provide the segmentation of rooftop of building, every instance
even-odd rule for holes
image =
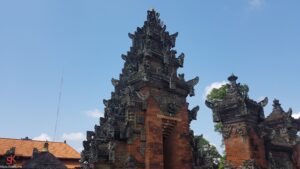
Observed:
[[[0,156],[3,156],[6,152],[8,150],[12,148],[13,147],[15,147],[15,154],[16,156],[25,157],[32,157],[33,150],[35,147],[38,151],[42,151],[44,147],[45,141],[40,141],[28,139],[20,139],[4,138],[0,138]],[[53,154],[56,158],[63,159],[80,159],[80,155],[76,150],[66,143],[62,142],[58,142],[48,141],[49,147],[49,152]]]

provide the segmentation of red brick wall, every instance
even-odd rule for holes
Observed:
[[[300,169],[300,143],[299,143],[295,145],[293,155],[293,161],[295,168],[296,169]]]
[[[154,98],[150,97],[148,101],[148,108],[146,114],[145,123],[146,141],[145,162],[146,169],[163,169],[163,145],[162,124],[162,120],[157,117],[157,113],[159,113],[160,109]]]
[[[159,105],[154,98],[150,97],[148,101],[148,108],[146,114],[146,121],[145,125],[146,129],[146,144],[145,163],[146,169],[192,169],[192,149],[190,144],[189,127],[188,114],[187,109],[187,105],[181,108],[177,114],[173,117],[177,122],[170,135],[164,141],[163,137],[162,122],[162,118],[169,118],[168,116],[164,116],[161,111],[158,105]],[[166,162],[166,164],[163,163]]]
[[[257,164],[262,168],[267,168],[268,164],[267,159],[266,161],[266,156],[265,149],[264,140],[259,137],[258,136],[254,131],[253,128],[250,132],[250,150],[252,153],[251,155],[253,159],[256,159]]]
[[[169,159],[168,167],[164,169],[192,169],[192,149],[190,144],[189,127],[187,108],[185,105],[177,115],[176,117],[182,121],[178,121],[176,126],[173,130],[171,135],[167,138],[167,143],[163,146],[167,146],[168,152],[166,155]]]
[[[246,161],[251,159],[255,159],[259,166],[263,168],[267,168],[267,162],[265,156],[265,149],[263,140],[259,138],[252,128],[250,130],[247,136],[240,136],[240,135],[236,133],[237,127],[242,124],[237,124],[239,125],[233,125],[232,131],[230,137],[226,139],[225,140],[225,146],[227,159],[232,165],[236,167],[240,166]]]

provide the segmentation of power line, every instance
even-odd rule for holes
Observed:
[[[64,77],[64,71],[63,69],[60,83],[59,93],[58,100],[56,115],[56,118],[54,130],[54,134],[53,141],[55,141],[56,137],[57,128],[58,124],[58,122],[60,111],[61,102],[62,92]]]

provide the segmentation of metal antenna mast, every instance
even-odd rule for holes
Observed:
[[[57,128],[59,116],[60,110],[60,106],[61,102],[62,92],[64,77],[64,71],[63,69],[60,83],[59,94],[57,108],[56,115],[56,119],[55,123],[54,134],[53,141],[55,141],[56,137]]]

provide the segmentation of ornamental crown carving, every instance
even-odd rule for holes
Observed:
[[[221,98],[215,98],[206,100],[206,105],[213,110],[213,116],[214,122],[219,122],[243,120],[247,118],[252,117],[253,121],[260,121],[264,119],[264,114],[263,107],[267,105],[268,97],[259,102],[250,99],[248,96],[249,89],[247,85],[242,85],[237,82],[238,77],[234,75],[228,77],[229,83],[225,87],[225,95]]]

